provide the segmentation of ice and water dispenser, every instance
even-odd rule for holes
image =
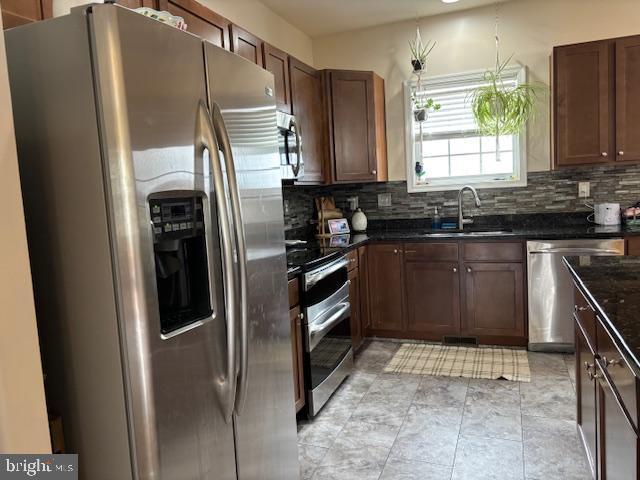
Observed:
[[[206,238],[203,205],[203,197],[199,195],[178,197],[173,193],[166,196],[157,194],[150,198],[149,203],[153,232],[157,289],[160,313],[161,333],[167,334],[212,315],[212,308],[210,294]]]

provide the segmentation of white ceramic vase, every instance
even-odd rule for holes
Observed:
[[[351,221],[353,230],[356,232],[362,232],[366,231],[367,225],[367,218],[360,208],[358,208],[352,217]]]

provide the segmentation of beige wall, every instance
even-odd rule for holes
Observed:
[[[504,58],[515,52],[514,59],[528,66],[531,79],[549,84],[549,59],[553,45],[565,44],[640,33],[640,0],[516,0],[502,5],[500,9],[501,51]],[[402,82],[411,76],[410,55],[407,42],[415,35],[416,21],[408,21],[313,39],[315,68],[337,68],[374,70],[385,79],[387,110],[387,127],[389,174],[391,180],[405,179],[404,114]],[[475,9],[422,19],[419,23],[423,38],[436,40],[439,44],[428,59],[428,74],[439,75],[481,69],[491,67],[494,60],[494,6]],[[536,117],[530,126],[528,134],[528,171],[548,170],[550,166],[550,146],[549,107],[548,99],[540,104]]]
[[[5,53],[4,36],[0,35],[0,203],[3,207],[3,219],[0,231],[0,330],[0,411],[0,453],[46,453],[50,451],[50,446],[35,314],[18,169]]]
[[[283,50],[304,62],[313,65],[312,39],[257,0],[197,0],[201,3],[267,42]],[[64,15],[69,12],[70,7],[86,4],[90,0],[53,0],[53,10],[54,16]],[[94,0],[95,3],[103,0]]]

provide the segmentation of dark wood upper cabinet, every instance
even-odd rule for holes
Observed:
[[[231,43],[231,50],[235,53],[252,62],[260,66],[264,67],[263,56],[263,41],[254,35],[232,23],[230,27]]]
[[[403,282],[402,247],[398,244],[373,244],[368,246],[369,264],[370,311],[371,329],[374,334],[379,333],[383,335],[395,332],[402,332],[404,324],[403,314],[404,308]]]
[[[296,183],[315,184],[325,183],[326,140],[324,124],[324,112],[321,74],[311,67],[290,56],[289,61],[289,70],[292,111],[296,118],[298,128],[301,138],[301,149],[304,166],[304,175]]]
[[[183,17],[187,25],[187,30],[192,33],[214,44],[227,50],[230,50],[229,32],[230,22],[225,18],[212,11],[194,0],[158,0],[158,8],[169,12],[174,15]]]
[[[4,29],[11,28],[52,17],[52,0],[2,0],[0,4],[0,8],[2,12],[2,21]]]
[[[141,8],[141,7],[156,8],[156,0],[116,0],[115,4],[116,3],[125,7],[132,9]]]
[[[555,116],[555,163],[557,167],[607,162],[613,155],[612,129],[613,107],[611,94],[612,82],[612,44],[606,41],[588,43],[554,48],[554,94]]]
[[[616,77],[615,81],[616,89],[616,148],[615,157],[617,161],[640,161],[640,36],[618,39],[615,43]]]
[[[480,337],[519,337],[526,343],[524,290],[525,286],[524,267],[523,263],[464,263],[465,297],[463,323],[463,331],[465,335]]]
[[[272,46],[264,41],[263,46],[263,67],[274,75],[275,85],[275,93],[276,103],[278,110],[291,114],[291,98],[289,72],[289,57],[287,53]]]
[[[554,167],[559,167],[590,164],[609,164],[640,161],[640,137],[636,133],[640,128],[640,35],[558,47],[554,49],[554,144]]]
[[[405,261],[407,328],[408,332],[420,332],[424,334],[424,338],[435,340],[441,340],[444,335],[460,335],[460,274],[457,262],[409,261]]]
[[[327,99],[331,170],[332,181],[338,183],[386,181],[388,177],[387,172],[386,137],[384,80],[372,72],[337,70],[327,70],[324,74]]]

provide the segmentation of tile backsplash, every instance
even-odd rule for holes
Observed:
[[[603,202],[619,202],[623,207],[640,200],[640,165],[624,166],[606,166],[584,167],[544,172],[529,172],[527,187],[477,190],[483,206],[476,208],[471,194],[465,194],[465,215],[477,216],[588,211],[583,199],[578,198],[578,182],[590,181],[590,195],[586,203]],[[359,205],[370,219],[410,219],[431,217],[435,206],[441,208],[441,216],[454,218],[457,214],[457,191],[417,193],[408,194],[405,181],[387,182],[388,183],[350,184],[327,186],[285,186],[283,190],[285,206],[285,230],[308,226],[313,214],[313,199],[318,196],[332,195],[336,201],[337,206],[348,212],[347,197],[358,196]],[[390,207],[378,207],[378,194],[391,193],[392,203]]]

